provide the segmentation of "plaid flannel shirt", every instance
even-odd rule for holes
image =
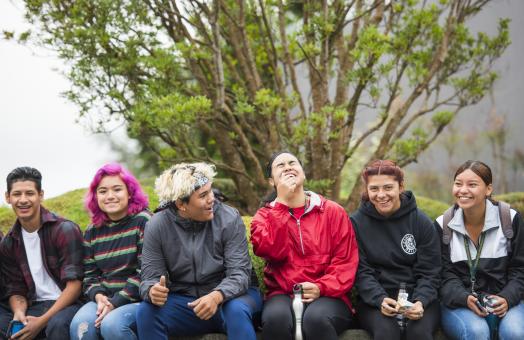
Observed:
[[[84,275],[83,268],[83,239],[78,225],[55,214],[41,207],[41,215],[42,225],[38,232],[41,244],[43,263],[47,272],[61,290],[65,289],[66,282],[72,280],[82,280]],[[19,295],[24,296],[30,302],[36,299],[35,285],[30,270],[21,232],[21,226],[18,219],[0,243],[0,256],[2,260],[1,274],[4,282],[4,297]]]

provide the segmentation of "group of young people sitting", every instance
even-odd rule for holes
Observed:
[[[447,336],[454,339],[488,339],[496,335],[503,339],[524,339],[524,229],[521,215],[503,203],[492,200],[492,174],[488,166],[478,161],[466,161],[455,173],[452,192],[456,203],[434,222],[418,209],[413,193],[404,189],[404,172],[391,160],[372,161],[361,171],[364,187],[360,208],[349,216],[340,205],[304,188],[305,174],[300,161],[291,152],[274,153],[266,166],[267,177],[275,192],[265,198],[251,222],[251,241],[254,253],[265,260],[264,276],[265,296],[261,293],[249,254],[245,226],[237,210],[227,205],[212,187],[215,169],[207,163],[180,163],[164,171],[155,181],[155,190],[161,203],[153,214],[148,208],[148,200],[134,176],[118,164],[108,164],[97,170],[84,201],[92,221],[83,234],[77,224],[44,209],[40,171],[29,167],[16,168],[7,177],[6,199],[18,218],[0,243],[0,335],[8,339],[157,339],[217,332],[226,333],[229,339],[256,339],[256,328],[260,326],[263,339],[337,339],[344,330],[358,326],[368,331],[374,339],[431,339],[437,328],[442,327]],[[358,295],[351,297],[354,285]]]

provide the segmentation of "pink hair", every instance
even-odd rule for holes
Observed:
[[[103,166],[97,171],[92,181],[86,194],[84,204],[91,217],[91,223],[96,226],[100,226],[108,222],[109,220],[108,216],[99,208],[96,195],[97,188],[102,179],[106,176],[119,176],[125,184],[127,188],[129,196],[129,200],[127,214],[130,215],[139,213],[148,207],[148,196],[143,192],[139,183],[135,177],[118,163],[111,163]]]

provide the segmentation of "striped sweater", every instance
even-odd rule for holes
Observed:
[[[101,293],[109,297],[111,302],[115,308],[133,302],[140,301],[139,289],[142,249],[144,228],[151,215],[149,211],[143,211],[135,215],[130,215],[119,221],[98,227],[90,225],[85,232],[84,239],[84,268],[85,274],[83,291],[90,301],[95,301],[96,294]]]

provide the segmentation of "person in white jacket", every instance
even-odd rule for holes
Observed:
[[[487,165],[479,161],[467,161],[459,167],[455,174],[452,192],[456,202],[453,216],[448,223],[444,223],[444,216],[440,216],[436,222],[446,237],[442,237],[442,259],[443,267],[441,293],[442,305],[442,326],[446,334],[452,339],[488,339],[497,332],[500,339],[524,339],[524,305],[522,298],[524,291],[524,225],[519,212],[511,209],[511,238],[507,238],[504,231],[498,203],[490,198],[493,191],[491,170]],[[482,297],[491,298],[491,305],[487,307]]]

